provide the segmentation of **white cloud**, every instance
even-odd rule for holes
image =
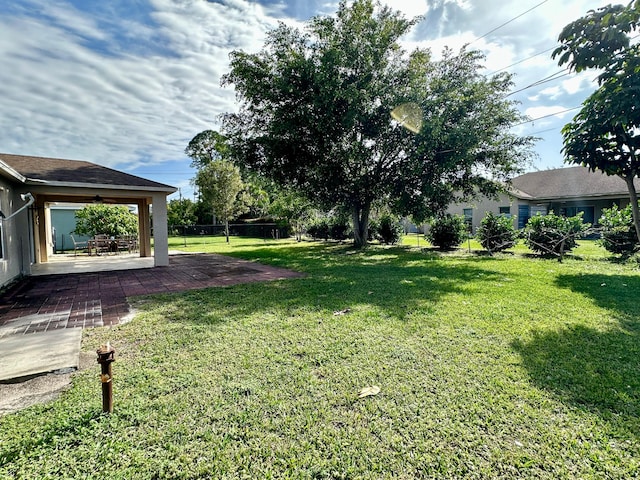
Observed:
[[[584,72],[561,82],[561,87],[564,92],[571,95],[586,91],[588,93],[595,91],[597,87],[595,80],[597,76],[597,72]]]
[[[397,0],[386,0],[382,2],[391,8],[401,11],[406,17],[410,19],[419,16],[424,15],[429,9],[429,2],[426,0],[414,0],[398,2]]]
[[[566,116],[571,115],[566,106],[554,105],[556,106],[539,106],[527,108],[524,113],[534,121],[536,119],[549,118],[553,117],[557,119],[562,119]]]
[[[233,89],[220,87],[220,78],[229,68],[229,52],[237,48],[254,53],[262,47],[266,34],[279,20],[297,26],[313,15],[336,12],[338,0],[282,0],[262,6],[257,0],[226,0],[212,3],[199,0],[151,0],[133,3],[150,8],[150,19],[116,12],[117,5],[102,3],[100,14],[89,14],[64,2],[48,2],[44,0],[22,0],[0,16],[0,93],[3,109],[0,119],[0,152],[84,159],[118,168],[180,160],[189,165],[182,151],[190,139],[202,129],[216,128],[218,114],[236,109]],[[409,18],[425,14],[425,19],[404,42],[406,48],[431,47],[436,59],[445,45],[457,50],[466,43],[485,52],[487,72],[502,69],[554,45],[561,27],[601,4],[592,0],[549,2],[480,40],[481,36],[529,8],[517,2],[453,0],[384,0],[385,4],[402,11]],[[521,92],[522,109],[533,118],[577,105],[594,87],[592,74],[583,74]],[[558,70],[549,52],[506,69],[517,74],[515,89],[522,88]],[[569,107],[543,105],[545,101],[557,105],[566,103]],[[564,95],[571,95],[571,105]]]
[[[76,31],[41,18],[0,20],[3,38],[0,56],[3,65],[11,66],[0,71],[0,95],[3,99],[3,114],[0,120],[0,150],[16,153],[86,159],[102,164],[121,168],[145,161],[160,162],[182,156],[185,145],[198,131],[215,126],[218,114],[235,109],[233,90],[220,88],[220,77],[228,68],[228,53],[233,49],[257,50],[263,43],[265,30],[276,24],[256,4],[237,0],[230,3],[232,9],[215,3],[154,0],[156,11],[153,16],[171,54],[142,57],[134,53],[114,57],[89,49]],[[98,28],[73,10],[69,10],[70,16],[93,29]],[[106,32],[96,32],[93,37],[108,40]],[[141,27],[142,41],[148,40],[149,34]],[[57,8],[56,17],[64,17],[64,12]]]

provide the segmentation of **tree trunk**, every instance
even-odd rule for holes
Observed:
[[[229,226],[228,219],[225,219],[225,229],[226,243],[229,243]]]
[[[634,181],[635,176],[627,175],[622,178],[626,181],[630,196],[630,200],[632,208],[633,218],[634,223],[638,240],[640,243],[640,209],[638,205],[638,196],[635,188]]]
[[[357,205],[352,208],[353,233],[354,235],[354,246],[358,248],[366,247],[368,240],[368,228],[370,208],[370,203],[363,206]]]

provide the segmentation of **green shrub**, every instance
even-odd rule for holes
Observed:
[[[350,226],[347,219],[342,216],[324,216],[313,221],[307,228],[307,234],[315,239],[321,239],[326,241],[330,239],[339,240],[344,240],[348,238],[350,234]]]
[[[307,234],[316,239],[321,239],[328,240],[329,236],[329,224],[326,218],[322,218],[314,221],[307,229]]]
[[[429,230],[426,236],[427,240],[433,245],[442,250],[447,250],[455,248],[463,242],[467,237],[468,233],[466,224],[463,216],[446,214],[431,221]]]
[[[400,222],[397,219],[390,215],[383,215],[379,220],[378,229],[376,238],[383,243],[388,244],[397,244],[404,233],[404,229]]]
[[[602,215],[599,222],[602,227],[601,238],[599,242],[607,251],[616,254],[621,254],[625,256],[630,256],[639,248],[638,241],[634,224],[631,203],[627,207],[620,209],[615,205],[611,208],[602,210]]]
[[[476,238],[486,250],[490,253],[502,251],[512,247],[516,244],[517,240],[518,234],[513,225],[513,218],[502,215],[494,215],[493,212],[487,211],[476,232]]]
[[[582,237],[591,225],[582,221],[582,212],[573,217],[564,217],[555,215],[552,211],[545,215],[537,215],[531,218],[524,229],[524,234],[525,242],[530,249],[537,253],[544,255],[556,255],[561,260],[565,252],[569,252],[577,245],[576,240]]]
[[[138,219],[137,215],[131,212],[127,206],[120,205],[90,204],[75,212],[76,225],[73,233],[80,235],[93,236],[100,234],[105,234],[109,236],[138,235]]]
[[[338,217],[333,219],[329,226],[329,237],[335,240],[339,240],[341,241],[346,239],[349,237],[350,229],[349,223],[346,219],[341,217]]]

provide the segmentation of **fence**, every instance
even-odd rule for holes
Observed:
[[[253,223],[251,224],[229,224],[229,234],[232,236],[272,239],[286,238],[290,236],[290,227],[287,225],[281,225],[274,223]],[[225,236],[225,225],[184,225],[180,226],[172,225],[169,228],[169,234],[173,236]]]

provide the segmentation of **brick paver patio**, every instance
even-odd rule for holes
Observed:
[[[166,267],[88,273],[40,276],[27,278],[0,297],[0,335],[25,334],[63,328],[110,326],[126,321],[130,313],[127,297],[140,295],[173,292],[244,283],[303,277],[302,273],[214,254],[170,255],[170,265]]]

